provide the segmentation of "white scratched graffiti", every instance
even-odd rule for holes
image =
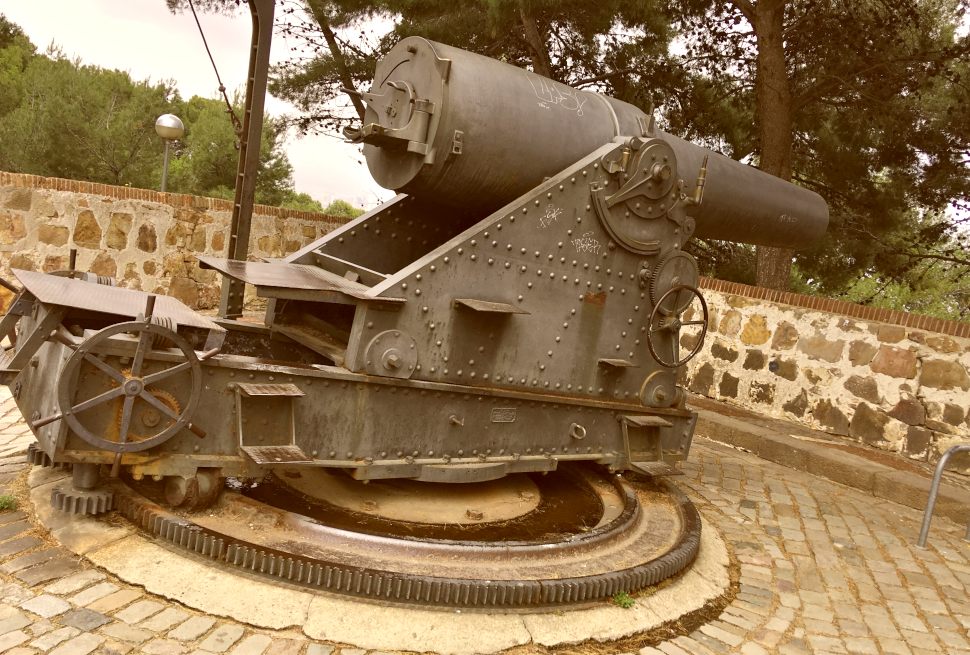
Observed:
[[[539,217],[539,221],[541,228],[546,228],[554,222],[558,222],[558,218],[562,213],[562,209],[550,203],[546,205],[544,214]]]
[[[525,73],[541,106],[547,108],[551,105],[557,105],[567,110],[576,112],[577,116],[584,116],[583,108],[588,98],[581,92],[566,86],[557,84],[538,75]]]
[[[593,232],[591,231],[585,233],[581,236],[571,241],[576,250],[581,253],[598,254],[600,250],[601,246],[600,242],[593,237]]]

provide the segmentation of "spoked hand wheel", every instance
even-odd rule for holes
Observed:
[[[709,317],[707,304],[699,290],[694,287],[686,285],[678,285],[670,288],[657,300],[649,317],[647,336],[647,345],[652,356],[660,365],[669,368],[677,368],[683,365],[695,356],[702,348],[708,328]],[[689,325],[698,325],[702,326],[695,345],[687,355],[679,359],[674,355],[673,361],[666,360],[658,354],[656,345],[654,340],[656,335],[663,332],[670,332],[673,337],[673,353],[679,349],[679,343],[677,339],[680,328]],[[690,305],[692,295],[700,300],[702,311],[702,320],[682,321],[680,317],[683,311]],[[664,304],[669,298],[673,299],[673,310]],[[685,294],[688,299],[685,303],[679,294]]]
[[[78,346],[63,368],[58,385],[58,399],[62,416],[74,433],[91,445],[117,454],[144,451],[165,442],[183,428],[191,428],[191,418],[199,401],[202,379],[201,366],[194,350],[188,342],[174,331],[152,322],[149,311],[147,320],[119,323],[100,330]],[[123,359],[103,359],[97,354],[109,351],[109,341],[117,335],[127,333],[135,336],[138,343],[129,364]],[[181,353],[182,362],[168,362],[159,370],[157,357],[146,367],[146,357],[158,345],[165,342],[173,344]],[[108,389],[78,402],[81,384],[95,384],[91,376],[92,368],[107,378]],[[167,380],[166,387],[179,390],[181,399],[169,392],[152,386]],[[120,404],[120,410],[106,407],[108,403]],[[110,420],[105,418],[106,410],[110,412]]]

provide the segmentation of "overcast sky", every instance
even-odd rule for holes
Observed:
[[[85,63],[128,71],[134,79],[173,80],[182,96],[218,97],[218,85],[191,13],[172,15],[162,0],[0,0],[0,13],[21,27],[42,52],[53,41],[70,57],[78,56]],[[394,194],[374,184],[355,147],[330,137],[290,137],[286,150],[293,165],[296,190],[310,194],[326,204],[332,199],[341,198],[369,208]],[[199,16],[222,79],[229,90],[244,90],[252,25],[247,11],[230,17],[208,14]],[[265,107],[270,114],[292,113],[294,108],[270,96]],[[277,35],[271,51],[274,61],[286,56],[288,47]]]

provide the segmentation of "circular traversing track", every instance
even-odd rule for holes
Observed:
[[[193,515],[177,515],[129,488],[117,494],[116,508],[142,529],[178,548],[237,569],[323,591],[388,603],[445,608],[528,610],[587,606],[624,592],[631,593],[656,584],[684,570],[696,558],[700,541],[700,517],[691,502],[671,482],[603,475],[598,482],[609,481],[622,501],[622,507],[593,528],[583,527],[574,534],[515,541],[486,541],[377,535],[321,524],[319,520],[280,510],[235,493],[227,493],[214,511]],[[579,477],[596,483],[588,468]]]

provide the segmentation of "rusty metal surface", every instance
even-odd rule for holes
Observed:
[[[470,542],[434,543],[334,532],[327,537],[319,525],[312,542],[293,533],[270,539],[246,538],[204,525],[205,516],[177,516],[130,490],[119,493],[117,505],[120,512],[149,533],[180,548],[229,567],[323,591],[389,603],[435,607],[516,610],[580,607],[605,600],[622,591],[631,592],[656,584],[686,568],[698,554],[701,526],[698,514],[688,499],[667,482],[658,491],[669,499],[670,516],[678,523],[659,546],[651,530],[659,527],[643,517],[641,499],[650,493],[638,491],[614,535],[581,545],[570,539],[544,545]],[[253,505],[246,523],[249,534],[259,535],[263,526],[280,522],[276,512]],[[282,521],[285,527],[294,525],[293,516]],[[497,561],[503,574],[496,577]],[[228,529],[230,521],[224,520],[221,525]]]
[[[134,318],[144,313],[147,294],[135,290],[86,282],[37,272],[13,269],[14,275],[40,303]],[[175,298],[159,294],[156,301],[154,316],[169,319],[177,325],[220,331],[224,329],[214,322],[192,310]]]

